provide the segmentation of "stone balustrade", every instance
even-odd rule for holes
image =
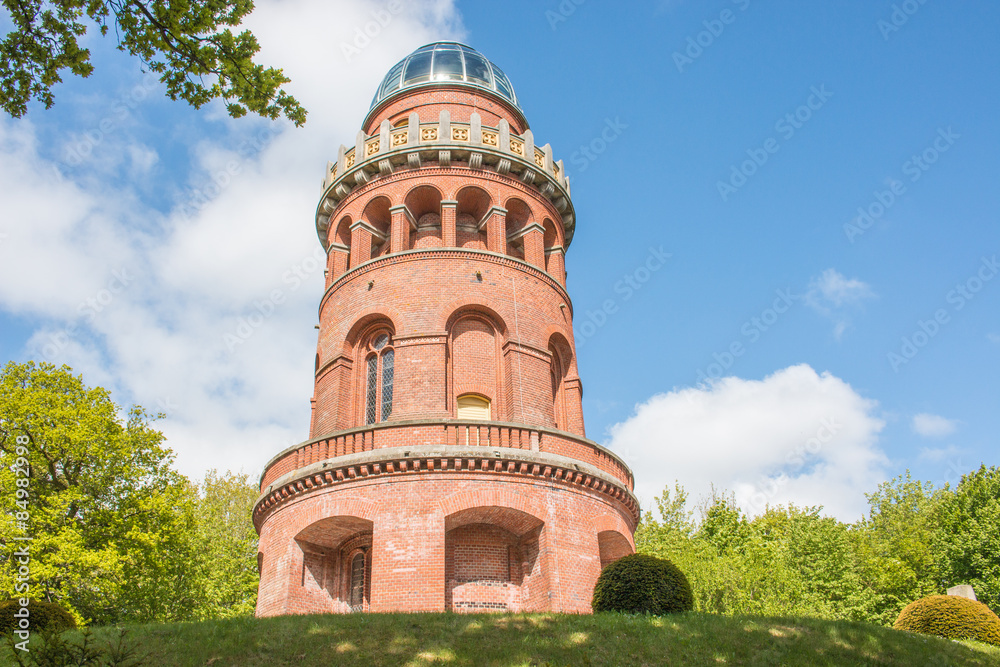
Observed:
[[[301,476],[310,477],[309,470],[336,477],[338,468],[351,469],[340,474],[349,478],[378,472],[417,471],[421,469],[421,459],[428,459],[431,471],[438,459],[437,470],[491,470],[500,465],[499,472],[520,472],[595,486],[619,486],[631,498],[634,480],[630,470],[618,456],[595,442],[563,431],[502,422],[448,419],[444,420],[414,420],[402,422],[385,422],[336,432],[287,448],[267,463],[259,484],[263,495],[274,493],[280,487]]]
[[[331,216],[340,201],[355,188],[365,185],[373,178],[390,174],[401,168],[420,168],[427,161],[445,167],[460,161],[475,169],[490,169],[500,174],[520,178],[524,183],[535,186],[561,214],[568,244],[576,221],[570,197],[569,180],[562,160],[554,160],[551,145],[536,146],[530,129],[520,135],[512,134],[507,120],[501,120],[497,128],[481,126],[478,113],[473,113],[470,123],[451,122],[448,110],[442,110],[436,123],[421,123],[416,113],[410,114],[407,125],[394,128],[384,119],[376,135],[368,135],[363,131],[358,132],[354,147],[340,146],[336,162],[329,162],[322,186],[323,192],[316,214],[317,231],[322,242],[326,245],[325,235]]]

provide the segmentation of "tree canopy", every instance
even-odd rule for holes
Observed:
[[[281,87],[290,81],[281,70],[255,63],[253,57],[261,49],[255,36],[247,29],[235,35],[230,28],[238,26],[254,7],[252,0],[183,0],[176,2],[135,0],[1,0],[11,17],[13,27],[0,43],[0,97],[5,111],[16,118],[24,115],[31,100],[41,101],[48,109],[54,104],[53,86],[61,81],[64,69],[84,78],[93,72],[89,49],[80,47],[79,39],[87,33],[87,19],[96,23],[102,35],[107,35],[112,27],[117,38],[117,48],[139,58],[148,70],[159,75],[171,100],[183,99],[196,108],[215,98],[224,99],[230,116],[241,117],[249,111],[274,120],[282,114],[297,125],[304,124],[307,111]]]
[[[862,519],[850,525],[822,515],[820,507],[773,506],[757,517],[746,517],[731,495],[716,492],[701,504],[698,521],[686,510],[687,494],[679,484],[656,499],[659,517],[645,512],[635,538],[638,552],[670,559],[688,576],[694,590],[696,610],[722,614],[805,615],[834,619],[861,620],[890,627],[906,604],[958,584],[972,584],[980,600],[995,609],[1000,608],[1000,468],[984,466],[970,473],[953,489],[913,480],[908,472],[883,484],[867,496],[871,511]]]
[[[256,490],[244,475],[220,475],[210,470],[203,486],[195,486],[173,468],[173,453],[164,444],[164,435],[150,426],[153,417],[137,406],[123,413],[103,387],[90,388],[66,366],[10,362],[0,373],[0,503],[0,544],[9,547],[26,532],[31,539],[31,597],[61,604],[82,621],[99,623],[165,621],[252,614],[256,598],[256,536],[249,517]],[[0,598],[14,594],[16,564],[8,547],[0,555]],[[18,486],[16,478],[27,467],[28,485]]]

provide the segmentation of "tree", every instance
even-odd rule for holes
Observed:
[[[9,362],[0,374],[0,506],[5,510],[0,529],[0,595],[13,595],[15,564],[10,547],[26,528],[30,537],[31,597],[61,604],[81,619],[104,623],[121,621],[178,620],[190,617],[200,595],[190,567],[198,554],[194,540],[195,497],[187,480],[171,468],[173,454],[162,445],[164,435],[149,426],[152,416],[135,406],[123,416],[104,388],[90,388],[66,366]],[[16,487],[16,477],[27,467],[27,487]],[[28,518],[19,526],[17,511],[25,512]],[[27,492],[18,498],[15,489],[22,488]]]
[[[225,618],[237,616],[252,616],[255,610],[259,577],[257,567],[258,537],[251,521],[252,508],[259,494],[259,488],[249,481],[247,474],[231,474],[221,475],[210,469],[200,487],[197,508],[197,540],[200,545],[200,573],[203,578],[203,597],[196,614],[202,618]]]
[[[866,620],[891,627],[902,608],[914,600],[939,592],[941,581],[940,572],[932,548],[938,531],[935,516],[941,496],[932,483],[913,480],[908,472],[880,485],[876,491],[867,495],[870,507],[869,516],[856,524],[853,533],[862,585],[873,592],[869,608],[863,613]]]
[[[946,489],[942,496],[939,517],[940,530],[935,545],[946,587],[961,584],[972,584],[979,600],[996,611],[1000,611],[1000,468],[982,465],[979,469],[964,475],[954,490]]]
[[[247,30],[236,35],[226,26],[237,27],[253,8],[253,0],[185,0],[179,3],[143,0],[1,0],[11,17],[13,28],[0,43],[0,97],[5,111],[16,118],[25,115],[29,101],[40,100],[48,109],[54,104],[53,85],[60,82],[63,69],[85,78],[93,72],[89,49],[81,48],[77,40],[87,32],[84,16],[95,22],[104,36],[112,25],[118,40],[117,48],[139,58],[147,69],[159,75],[171,100],[181,98],[196,108],[215,98],[224,99],[230,116],[241,117],[249,111],[274,120],[282,114],[300,127],[305,121],[307,111],[281,87],[290,81],[281,70],[256,64],[252,57],[261,49],[254,35]]]

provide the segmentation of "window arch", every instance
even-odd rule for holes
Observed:
[[[394,366],[394,350],[389,332],[383,330],[375,333],[369,338],[365,363],[364,400],[364,420],[366,425],[384,421],[391,415],[393,404]]]

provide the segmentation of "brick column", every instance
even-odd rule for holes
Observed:
[[[399,205],[390,208],[391,220],[390,245],[390,252],[395,253],[402,252],[411,248],[411,230],[416,230],[416,222],[406,205]]]
[[[591,604],[594,586],[601,570],[599,543],[597,533],[590,522],[577,520],[570,516],[551,516],[552,522],[546,524],[550,560],[549,580],[551,596],[550,600],[551,608],[570,613],[592,613]],[[579,511],[586,509],[578,506]]]
[[[506,230],[506,218],[507,210],[498,206],[493,206],[486,214],[479,225],[479,230],[486,228],[487,242],[487,249],[491,251],[507,255]]]
[[[371,612],[396,611],[404,608],[409,612],[442,612],[445,608],[445,521],[439,511],[415,509],[426,502],[424,498],[414,498],[411,503],[403,496],[376,517],[374,522],[371,591]]]
[[[549,426],[554,426],[550,408],[532,397],[551,396],[550,357],[548,353],[514,341],[509,341],[502,347],[506,366],[505,376],[507,380],[505,388],[507,407],[506,421]]]
[[[328,285],[348,270],[350,248],[344,245],[335,243],[331,243],[329,247],[327,267],[328,273]]]
[[[391,421],[411,419],[446,418],[450,416],[447,408],[446,395],[443,389],[446,385],[446,362],[447,334],[443,332],[439,334],[400,336],[394,338],[396,361],[396,374],[395,381],[397,389],[394,393],[394,402]]]
[[[540,225],[536,223],[532,223],[521,230],[523,238],[525,261],[543,271],[546,269],[545,263],[544,242],[544,228]]]
[[[456,213],[457,201],[453,200],[441,200],[441,215],[442,247],[457,247],[456,234]]]
[[[565,261],[564,250],[562,246],[555,246],[545,250],[546,262],[545,270],[562,285],[566,286]]]
[[[383,243],[385,239],[385,235],[380,232],[369,223],[363,220],[359,220],[350,226],[352,236],[351,247],[351,268],[370,260],[372,256],[372,247],[374,239]]]
[[[563,384],[565,395],[565,410],[567,423],[565,427],[566,431],[585,437],[584,421],[582,409],[582,383],[579,377],[565,379]]]

